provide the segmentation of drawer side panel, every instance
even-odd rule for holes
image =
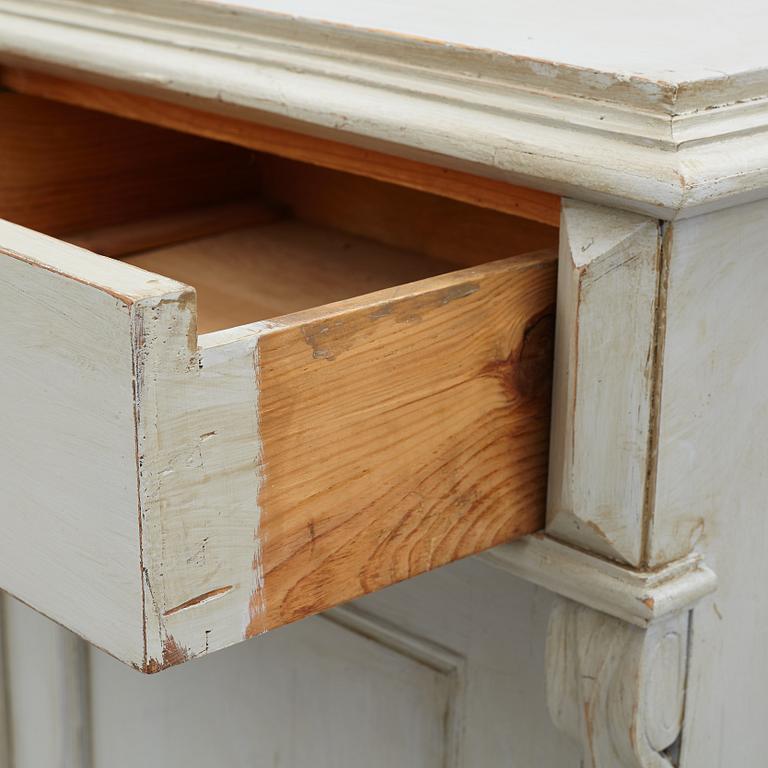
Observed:
[[[265,334],[259,344],[260,429],[262,445],[261,538],[263,590],[260,610],[254,612],[248,633],[257,634],[543,527],[546,482],[550,383],[556,264],[551,256],[542,254],[464,270],[291,317],[286,326]]]

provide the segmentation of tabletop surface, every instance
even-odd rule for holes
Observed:
[[[681,83],[729,76],[766,68],[765,33],[768,18],[768,4],[759,0],[736,0],[726,3],[716,0],[583,0],[567,3],[556,0],[472,0],[329,0],[321,3],[316,0],[209,0],[212,4],[230,5],[392,33],[399,36],[420,37],[435,41],[629,76],[637,76],[660,82]]]
[[[661,218],[688,216],[768,197],[768,61],[764,43],[768,6],[763,0],[643,0],[559,0],[183,0],[0,0],[0,66],[24,67],[69,77],[284,127],[558,194],[613,205]]]

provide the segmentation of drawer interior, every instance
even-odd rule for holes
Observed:
[[[0,152],[9,159],[0,184],[0,217],[193,286],[198,294],[198,332],[205,333],[275,317],[491,261],[556,246],[557,230],[552,226],[412,189],[113,116],[24,95],[3,92]]]

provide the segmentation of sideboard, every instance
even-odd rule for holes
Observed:
[[[768,492],[768,341],[760,330],[768,315],[768,71],[759,56],[766,12],[755,3],[669,7],[659,3],[516,7],[494,1],[315,3],[298,0],[44,0],[0,0],[0,395],[0,474],[2,478],[0,767],[37,768],[308,766],[688,768],[765,765],[768,666],[764,502]]]

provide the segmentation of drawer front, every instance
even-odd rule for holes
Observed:
[[[139,495],[137,486],[135,332],[142,313],[140,302],[155,303],[154,295],[167,290],[173,302],[184,287],[5,222],[0,222],[0,330],[5,361],[0,371],[2,441],[0,447],[4,509],[4,534],[0,539],[1,587],[135,666],[143,663],[143,602],[142,598]]]
[[[230,644],[539,528],[544,508],[555,260],[546,252],[459,271],[252,325],[197,337],[194,289],[5,222],[0,228],[0,303],[6,364],[0,373],[6,401],[2,447],[10,534],[1,538],[0,586],[127,662],[149,672]]]

